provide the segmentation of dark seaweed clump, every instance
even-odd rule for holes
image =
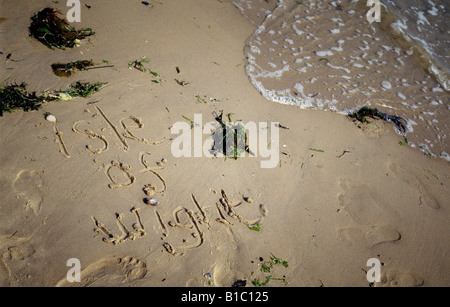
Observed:
[[[48,47],[52,49],[55,48],[61,49],[72,48],[77,45],[78,41],[87,37],[96,34],[89,28],[85,28],[80,30],[76,30],[69,25],[67,21],[58,17],[59,11],[53,8],[48,8],[48,7],[36,13],[31,19],[32,21],[29,28],[30,36],[35,38]]]
[[[43,103],[53,101],[66,100],[75,97],[79,97],[88,98],[93,94],[101,90],[106,83],[98,82],[93,83],[78,81],[73,83],[64,91],[46,91],[39,95],[34,92],[27,91],[27,85],[24,83],[19,84],[14,84],[1,88],[0,89],[0,116],[3,116],[4,111],[10,113],[16,109],[22,109],[25,111],[39,110],[42,106]]]
[[[26,87],[25,82],[20,84],[13,84],[3,88],[0,88],[0,116],[3,116],[4,111],[9,113],[16,109],[23,109],[24,111],[37,110],[41,107],[42,103],[46,101],[44,96],[39,96],[34,92],[29,92]]]
[[[369,122],[368,121],[366,117],[377,118],[385,120],[387,122],[391,122],[395,124],[398,129],[402,134],[406,133],[406,122],[403,118],[393,115],[389,115],[379,111],[378,109],[368,108],[366,105],[359,110],[348,115],[350,118],[354,118],[359,121],[365,123]]]
[[[240,157],[246,152],[252,154],[247,144],[247,140],[246,129],[242,123],[233,123],[231,120],[231,113],[227,115],[229,122],[224,121],[223,116],[222,110],[220,114],[213,113],[217,122],[221,125],[220,126],[213,135],[214,145],[212,151],[215,153],[222,153],[228,158],[238,159]]]

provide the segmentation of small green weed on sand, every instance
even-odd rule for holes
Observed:
[[[99,91],[103,88],[106,83],[100,82],[91,83],[87,82],[77,81],[69,86],[66,91],[62,92],[72,97],[80,97],[87,98]]]
[[[249,229],[255,231],[259,232],[261,231],[262,223],[258,223],[257,225],[253,226],[248,226]]]
[[[144,64],[147,63],[149,63],[149,60],[144,56],[143,58],[142,56],[140,60],[135,60],[128,63],[128,67],[130,68],[134,68],[142,72],[145,72],[149,69],[147,68],[146,68]]]
[[[288,262],[277,257],[276,257],[272,254],[269,261],[266,261],[262,262],[261,266],[260,271],[264,273],[272,273],[272,270],[274,266],[278,265],[287,268],[289,267]],[[255,287],[259,287],[267,285],[271,280],[276,280],[281,281],[285,284],[287,284],[287,282],[285,278],[281,278],[275,277],[271,274],[272,275],[265,276],[265,280],[261,282],[259,278],[253,278],[252,283]]]

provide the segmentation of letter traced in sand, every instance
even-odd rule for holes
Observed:
[[[65,157],[69,159],[71,158],[66,146],[63,140],[63,133],[59,131],[56,125],[53,128],[56,138],[55,142],[56,141],[59,145],[60,147],[60,151]]]
[[[145,277],[148,271],[147,266],[145,262],[135,258],[128,256],[123,258],[115,257],[102,259],[90,265],[81,271],[81,283],[69,283],[66,278],[63,279],[57,283],[56,287],[67,287],[71,286],[76,287],[84,287],[100,285],[101,286],[116,286],[120,284],[135,282]]]
[[[157,210],[155,210],[155,214],[157,219],[157,222],[160,224],[162,232],[163,237],[167,237],[168,235],[169,234],[167,229],[163,221],[161,216]]]
[[[144,126],[142,123],[141,119],[137,118],[133,116],[129,116],[124,118],[120,121],[122,126],[125,131],[123,134],[124,137],[131,139],[144,144],[151,145],[158,145],[162,143],[162,141],[158,141],[154,142],[146,139],[144,138],[139,138],[135,136],[135,135],[131,133],[130,129],[137,130],[143,128]],[[130,121],[134,122],[137,126],[128,126],[125,121]]]
[[[195,212],[179,205],[172,213],[173,219],[166,224],[177,234],[171,236],[175,238],[171,241],[180,242],[183,244],[176,243],[175,245],[168,242],[169,230],[159,212],[155,210],[156,218],[161,230],[164,250],[170,254],[175,255],[184,255],[184,252],[179,253],[178,250],[186,251],[186,250],[198,248],[204,243],[205,239],[204,233],[200,228],[201,225],[207,225],[208,229],[210,228],[209,221],[202,207],[196,199],[194,195],[190,195],[193,202],[199,211],[200,212]]]
[[[112,129],[119,140],[122,144],[125,151],[128,151],[130,148],[125,139],[120,134],[117,129],[112,123],[106,115],[99,107],[95,106],[94,106],[101,115]]]
[[[105,173],[112,183],[108,185],[110,189],[120,188],[121,187],[128,186],[134,183],[135,179],[135,177],[134,176],[130,174],[129,169],[130,171],[130,166],[120,163],[116,161],[112,161],[111,164],[106,167],[106,169]],[[118,182],[115,178],[111,173],[112,169],[115,169],[113,168],[119,169],[127,177],[127,181],[122,183]]]
[[[107,142],[105,137],[97,134],[90,130],[86,129],[82,131],[78,129],[78,125],[83,123],[90,124],[86,121],[82,120],[77,122],[73,124],[72,130],[76,133],[89,136],[90,139],[98,139],[103,142],[104,146],[100,149],[94,150],[91,145],[87,145],[86,148],[90,151],[95,154],[100,154],[108,149],[108,142]]]
[[[122,243],[144,237],[146,233],[144,229],[144,225],[142,224],[139,212],[140,208],[132,208],[131,211],[135,216],[137,222],[132,225],[134,232],[127,229],[123,223],[123,218],[122,214],[116,213],[116,223],[122,234],[120,235],[115,235],[110,232],[103,223],[99,222],[94,216],[92,218],[96,227],[94,231],[98,233],[102,232],[106,237],[102,238],[104,242],[113,244],[114,245],[118,245]]]
[[[161,228],[162,236],[161,240],[163,240],[164,241],[163,246],[165,251],[172,255],[179,255],[175,250],[171,244],[167,242],[167,239],[169,235],[169,232],[161,216],[157,210],[155,210],[155,213],[157,221],[159,224]]]
[[[237,220],[248,227],[254,227],[261,223],[263,217],[253,220],[249,220],[243,217],[234,210],[244,202],[239,202],[234,205],[230,202],[224,190],[221,190],[222,199],[220,197],[220,205],[216,204],[219,214],[221,218],[216,221],[221,222],[227,225],[232,225],[225,217],[222,211],[228,216]],[[263,212],[261,209],[265,207],[260,207],[261,212]],[[264,211],[268,211],[265,208]]]
[[[35,253],[34,247],[28,243],[28,238],[23,238],[17,237],[13,234],[8,236],[4,235],[0,235],[0,287],[14,286],[14,284],[10,284],[19,277],[14,275],[15,271],[20,269],[22,267],[27,267],[29,264],[28,258],[32,257]]]
[[[182,240],[184,244],[176,248],[191,249],[196,248],[200,246],[204,243],[204,234],[200,229],[198,224],[195,218],[193,211],[190,210],[184,207],[177,207],[173,212],[173,216],[176,222],[170,221],[168,224],[170,227],[187,229],[188,231],[195,230],[195,231],[191,233],[191,237],[195,239],[194,243],[189,244],[189,239],[185,238]],[[186,215],[184,219],[182,215]]]
[[[191,197],[192,201],[199,211],[200,212],[196,212],[196,216],[198,221],[201,225],[205,224],[208,226],[208,230],[210,227],[210,223],[202,207],[197,200],[194,195],[195,194],[191,194]]]
[[[157,173],[156,170],[163,170],[164,168],[163,166],[157,167],[150,167],[146,159],[145,158],[146,156],[150,156],[150,153],[146,152],[141,152],[140,155],[140,161],[144,168],[138,172],[143,173],[149,172],[153,174],[162,182],[163,186],[163,188],[159,190],[154,185],[150,184],[144,186],[143,190],[146,195],[151,197],[157,193],[164,194],[167,188],[166,183],[162,176]]]

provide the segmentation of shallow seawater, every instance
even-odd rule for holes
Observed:
[[[387,6],[381,5],[381,22],[369,22],[366,15],[369,9],[365,0],[338,0],[334,1],[308,0],[299,1],[289,0],[233,0],[234,4],[257,28],[247,42],[244,50],[247,58],[246,70],[251,81],[264,97],[277,103],[297,105],[302,108],[325,109],[345,114],[365,106],[376,108],[385,113],[402,117],[407,121],[406,137],[410,146],[419,148],[427,154],[438,156],[450,161],[450,146],[448,138],[450,131],[450,110],[447,72],[449,68],[448,53],[449,22],[448,7],[439,0],[385,1]]]

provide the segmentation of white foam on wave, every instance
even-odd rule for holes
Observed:
[[[324,109],[343,114],[358,110],[363,106],[379,108],[390,108],[387,114],[400,116],[405,119],[406,134],[410,134],[417,130],[414,135],[407,135],[411,145],[419,144],[424,148],[437,150],[440,144],[445,144],[445,134],[436,142],[432,133],[445,133],[447,126],[441,115],[443,107],[450,111],[450,105],[442,103],[445,86],[438,86],[426,78],[413,76],[411,62],[416,49],[405,50],[390,39],[386,39],[382,31],[377,31],[374,26],[356,26],[345,18],[330,18],[336,11],[325,12],[326,3],[310,1],[303,2],[303,9],[290,7],[284,11],[290,1],[284,1],[284,9],[280,5],[266,18],[266,22],[258,27],[254,34],[249,40],[246,47],[247,63],[247,73],[253,85],[266,99],[283,104],[296,105],[302,108]],[[405,20],[399,19],[391,25],[401,34],[410,31]],[[419,142],[418,134],[425,136],[430,142]],[[393,125],[395,131],[401,135],[405,135]],[[449,154],[441,154],[445,159]],[[424,14],[428,21],[433,20]],[[363,24],[366,19],[360,17]],[[324,35],[324,31],[333,34]],[[427,133],[421,134],[424,128]],[[334,74],[332,70],[341,72]],[[354,103],[354,107],[346,108]],[[421,21],[426,24],[425,19]]]
[[[445,160],[450,162],[450,156],[447,152],[443,151],[440,153],[440,157],[444,159],[445,159]]]
[[[328,66],[334,69],[339,70],[343,70],[347,73],[350,73],[350,70],[344,67],[337,66],[330,64],[332,63],[327,62],[327,66]]]

